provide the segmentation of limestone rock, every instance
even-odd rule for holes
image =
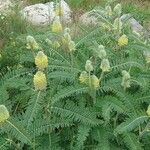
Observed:
[[[130,22],[131,26],[133,31],[140,32],[144,31],[143,30],[143,27],[136,19],[132,18],[131,17]]]
[[[98,23],[98,21],[96,17],[90,14],[90,12],[88,12],[84,13],[84,14],[80,16],[79,21],[81,23],[85,25],[97,25]]]
[[[49,9],[50,5],[49,8],[47,5],[43,4],[36,4],[34,5],[28,6],[23,9],[22,13],[24,18],[29,22],[34,25],[40,26],[43,25],[47,25],[49,22],[50,21],[53,19],[54,15],[53,11],[53,7],[52,6],[54,5],[51,5],[51,9]]]
[[[0,12],[7,12],[12,5],[12,2],[9,0],[0,0]]]
[[[49,2],[45,4],[43,4],[41,3],[25,7],[21,12],[24,18],[29,22],[34,25],[38,26],[42,26],[45,25],[43,26],[50,24],[56,16],[54,8],[54,2]],[[61,6],[64,11],[64,13],[62,17],[63,22],[67,23],[71,22],[71,11],[67,3],[63,0],[61,0],[61,3],[60,1]]]
[[[129,25],[130,25],[132,30],[139,33],[143,31],[144,29],[142,25],[134,18],[129,14],[125,14],[121,16],[121,20],[125,22],[128,21]]]

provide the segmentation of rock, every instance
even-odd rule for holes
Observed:
[[[121,16],[121,20],[126,23],[128,20],[128,22],[130,25],[133,31],[135,31],[139,33],[143,31],[143,27],[137,20],[130,16],[132,15],[129,14],[125,14]],[[99,20],[95,17],[97,16],[91,15],[91,13],[89,12],[84,13],[86,14],[81,15],[79,19],[80,23],[84,24],[85,25],[96,25],[101,23],[97,21]]]
[[[143,31],[143,27],[136,19],[132,18],[131,17],[130,22],[132,30],[138,32],[142,32]]]
[[[53,4],[51,3],[52,4],[48,7],[47,5],[43,4],[37,4],[25,7],[21,13],[23,14],[24,19],[25,19],[32,24],[35,25],[39,26],[46,25],[54,18]]]
[[[50,24],[56,16],[54,9],[54,2],[49,2],[45,4],[43,4],[41,3],[25,7],[21,12],[24,18],[29,22],[34,25],[38,26],[42,26],[45,25],[43,26]],[[61,6],[64,11],[64,13],[62,17],[63,22],[67,23],[71,22],[71,11],[67,3],[63,0],[61,0]]]
[[[79,21],[81,23],[85,25],[97,25],[98,23],[98,21],[96,17],[90,14],[90,12],[86,12],[86,13],[80,16]]]
[[[12,5],[12,2],[9,0],[0,0],[0,12],[7,12]]]
[[[64,22],[69,23],[73,20],[71,19],[71,14],[72,13],[70,7],[69,6],[67,3],[63,0],[60,1],[60,6],[61,6],[61,8],[63,10],[64,13],[63,16],[61,16]],[[54,11],[54,3],[53,2],[49,2],[45,4],[48,5],[50,9]],[[53,4],[50,3],[53,3]],[[55,14],[55,11],[54,14]],[[53,5],[51,6],[51,5]],[[53,6],[53,7],[52,7]],[[52,8],[52,9],[51,8]]]
[[[64,22],[70,23],[72,21],[71,17],[71,13],[72,13],[70,8],[68,4],[63,0],[61,0],[61,3],[60,1],[61,6],[64,11],[64,15],[62,17]]]
[[[121,20],[125,22],[126,22],[127,20],[130,25],[133,31],[138,32],[136,33],[141,33],[144,29],[142,25],[135,19],[133,17],[132,18],[130,14],[125,14],[121,16]]]

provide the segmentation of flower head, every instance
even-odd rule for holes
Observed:
[[[85,66],[85,70],[88,72],[94,71],[93,70],[92,62],[89,60],[87,60]]]
[[[105,7],[106,15],[111,16],[112,16],[112,9],[110,5],[109,5]]]
[[[115,31],[118,31],[116,32],[121,33],[122,27],[122,22],[120,18],[116,18],[114,21],[113,27]]]
[[[48,45],[52,45],[52,41],[51,40],[47,38],[45,41]]]
[[[57,49],[61,46],[59,42],[56,40],[55,40],[52,45],[53,47],[53,48]]]
[[[88,73],[85,71],[81,72],[81,73],[79,77],[80,84],[81,83],[82,83],[86,84],[88,80]]]
[[[106,48],[102,45],[99,45],[98,48],[98,52],[97,50],[98,57],[102,59],[106,57],[107,55],[105,49]]]
[[[57,33],[62,32],[62,25],[61,25],[59,16],[56,16],[53,22],[52,27],[52,32],[56,32]]]
[[[64,33],[70,33],[70,28],[65,28],[64,31]]]
[[[91,76],[91,85],[92,87],[90,88],[97,89],[99,86],[100,80],[96,77],[98,76],[92,75]]]
[[[110,70],[110,64],[108,59],[102,59],[100,67],[101,68],[103,72],[109,72]]]
[[[33,49],[31,50],[38,49],[39,49],[39,45],[38,44],[34,38],[35,37],[33,37],[29,35],[29,36],[26,37],[27,45],[27,49]]]
[[[35,63],[38,69],[40,70],[44,70],[48,65],[48,59],[46,55],[41,51],[40,50],[35,58]]]
[[[70,29],[69,28],[65,28],[63,38],[62,37],[63,44],[67,45],[69,42],[70,40],[71,42]]]
[[[41,71],[39,71],[34,75],[34,79],[33,79],[35,90],[42,90],[46,89],[47,83],[45,74]]]
[[[70,51],[71,52],[76,50],[76,46],[74,41],[71,40],[70,42],[69,40],[68,47]]]
[[[124,46],[128,44],[128,38],[125,34],[121,36],[118,40],[118,45],[121,46],[119,47]]]
[[[84,71],[80,74],[79,79],[80,83],[86,84],[87,85],[91,88],[93,89],[97,89],[99,86],[100,80],[94,75],[90,75],[90,77],[86,71]],[[91,82],[89,82],[90,79]]]
[[[67,44],[69,41],[71,41],[71,37],[69,33],[67,32],[64,33],[64,38]]]
[[[122,12],[122,8],[121,4],[118,3],[114,8],[113,10],[115,14],[118,14],[116,15],[120,16]]]
[[[131,79],[129,72],[128,72],[125,70],[122,71],[122,77],[123,75],[122,79],[122,83],[121,84],[124,88],[125,89],[130,87],[130,77]]]
[[[64,10],[60,3],[57,3],[55,9],[55,14],[58,16],[63,16],[64,14]]]
[[[0,123],[3,122],[4,122],[10,117],[9,113],[7,109],[4,105],[0,105]]]

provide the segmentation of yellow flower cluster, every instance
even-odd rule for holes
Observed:
[[[122,77],[123,75],[122,79],[122,83],[121,84],[124,88],[125,89],[130,87],[130,77],[131,79],[129,72],[128,72],[125,70],[122,71]]]
[[[55,48],[56,49],[60,47],[61,46],[59,42],[58,41],[54,41],[52,45],[54,49]]]
[[[110,64],[108,59],[107,58],[107,54],[105,50],[105,47],[103,45],[99,45],[97,50],[96,51],[96,56],[100,58],[101,60],[100,70],[101,68],[102,70],[102,72],[109,72],[110,70]]]
[[[114,20],[113,27],[115,31],[116,32],[120,34],[122,31],[122,22],[120,18],[117,18]]]
[[[122,8],[121,4],[118,4],[114,7],[113,12],[118,16],[120,16],[122,12]]]
[[[107,54],[105,50],[105,47],[103,45],[99,45],[98,48],[97,52],[97,56],[101,59],[102,59],[106,58]]]
[[[125,34],[121,36],[118,40],[118,44],[120,47],[124,46],[128,44],[128,38]]]
[[[38,69],[38,73],[37,71],[36,74],[34,76],[33,81],[35,89],[36,90],[41,90],[39,91],[44,90],[45,90],[47,85],[46,75],[41,71],[45,71],[43,70],[48,67],[48,59],[46,55],[43,53],[45,52],[39,51],[36,57],[35,58],[35,63]]]
[[[0,105],[0,123],[2,123],[6,121],[10,116],[8,111],[6,107],[4,105]]]
[[[47,83],[45,74],[41,71],[38,71],[34,76],[34,84],[35,90],[42,90],[46,89]]]
[[[80,74],[79,79],[80,83],[83,83],[87,85],[91,88],[93,89],[97,89],[99,87],[100,81],[102,77],[104,72],[109,72],[111,67],[110,66],[109,60],[107,58],[107,54],[105,50],[105,47],[103,45],[99,45],[97,50],[95,50],[96,56],[100,58],[101,60],[100,70],[101,69],[102,69],[102,73],[101,74],[100,79],[96,78],[98,77],[93,74],[92,76],[91,73],[94,69],[94,68],[91,61],[89,60],[86,61],[85,67],[85,71],[84,71]]]
[[[102,72],[109,72],[110,70],[110,64],[108,59],[102,59],[100,67],[102,70]]]
[[[80,83],[84,83],[87,84],[88,80],[89,76],[88,78],[88,73],[85,71],[81,72],[81,73],[79,77],[79,79]]]
[[[47,38],[46,41],[48,44],[49,45],[53,47],[55,49],[59,48],[61,46],[59,42],[56,40],[53,41],[53,42]]]
[[[40,50],[35,58],[35,63],[38,69],[42,71],[43,70],[48,67],[48,59],[46,55],[41,51]]]
[[[68,28],[67,27],[64,31],[64,35],[62,39],[63,44],[68,48],[70,52],[75,51],[76,50],[76,46],[74,41],[72,41],[70,34],[70,29]]]
[[[119,3],[114,7],[113,11],[110,5],[107,5],[105,8],[105,15],[111,17],[112,15],[119,16],[121,15],[122,11],[122,7],[120,3]]]
[[[64,14],[64,9],[59,2],[58,4],[57,2],[55,9],[55,14],[58,16],[63,16]]]
[[[108,16],[112,16],[113,12],[112,13],[112,9],[110,5],[109,5],[105,7],[106,15]]]
[[[98,76],[93,75],[95,74],[91,75],[90,72],[93,71],[94,67],[93,69],[92,62],[89,60],[87,60],[85,65],[85,69],[86,71],[81,72],[80,77],[79,75],[79,79],[80,83],[88,85],[90,88],[96,90],[99,86],[100,80],[96,77]]]
[[[88,72],[94,71],[93,70],[92,62],[89,60],[87,60],[85,66],[85,70]]]
[[[68,46],[68,47],[70,51],[71,52],[76,50],[75,46],[76,48],[74,41],[69,41]]]
[[[93,89],[97,89],[99,86],[100,80],[94,75],[90,75],[90,77],[86,71],[84,71],[80,74],[79,79],[80,83],[88,85],[89,87]],[[89,81],[90,79],[90,83]]]
[[[91,76],[91,85],[93,89],[97,89],[99,86],[100,80],[96,77],[98,76],[92,75]]]
[[[27,49],[33,49],[31,50],[39,49],[39,45],[38,44],[34,38],[35,37],[33,37],[29,35],[29,36],[26,37],[27,45]]]
[[[58,16],[56,16],[53,22],[52,27],[52,32],[53,32],[57,33],[62,32],[63,28],[62,30],[62,27],[60,20],[60,17]]]

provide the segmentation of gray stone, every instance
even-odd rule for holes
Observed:
[[[98,20],[95,16],[91,15],[91,12],[87,12],[85,13],[79,17],[79,22],[85,25],[97,25],[98,24]]]
[[[21,13],[23,14],[24,19],[25,19],[32,24],[35,25],[39,26],[46,25],[51,21],[52,21],[52,20],[54,17],[53,5],[51,5],[51,10],[50,8],[49,10],[50,6],[48,7],[47,5],[43,4],[37,4],[33,5],[25,7]]]
[[[133,31],[140,32],[144,31],[143,30],[143,27],[136,19],[132,18],[131,17],[130,22],[131,26]]]
[[[143,30],[144,29],[142,25],[134,18],[129,14],[125,14],[121,16],[121,20],[125,22],[128,21],[129,25],[130,25],[132,30],[138,33],[141,33]]]
[[[45,4],[43,4],[41,3],[25,7],[21,12],[24,18],[29,22],[34,25],[39,26],[45,26],[51,23],[56,16],[54,9],[54,2],[49,2]],[[64,15],[62,17],[63,22],[68,23],[72,22],[71,21],[71,11],[67,3],[63,0],[61,0],[61,3],[60,1],[61,6],[64,11]]]
[[[3,13],[8,13],[6,12],[10,10],[8,9],[12,6],[12,2],[9,0],[0,0],[0,12]]]

